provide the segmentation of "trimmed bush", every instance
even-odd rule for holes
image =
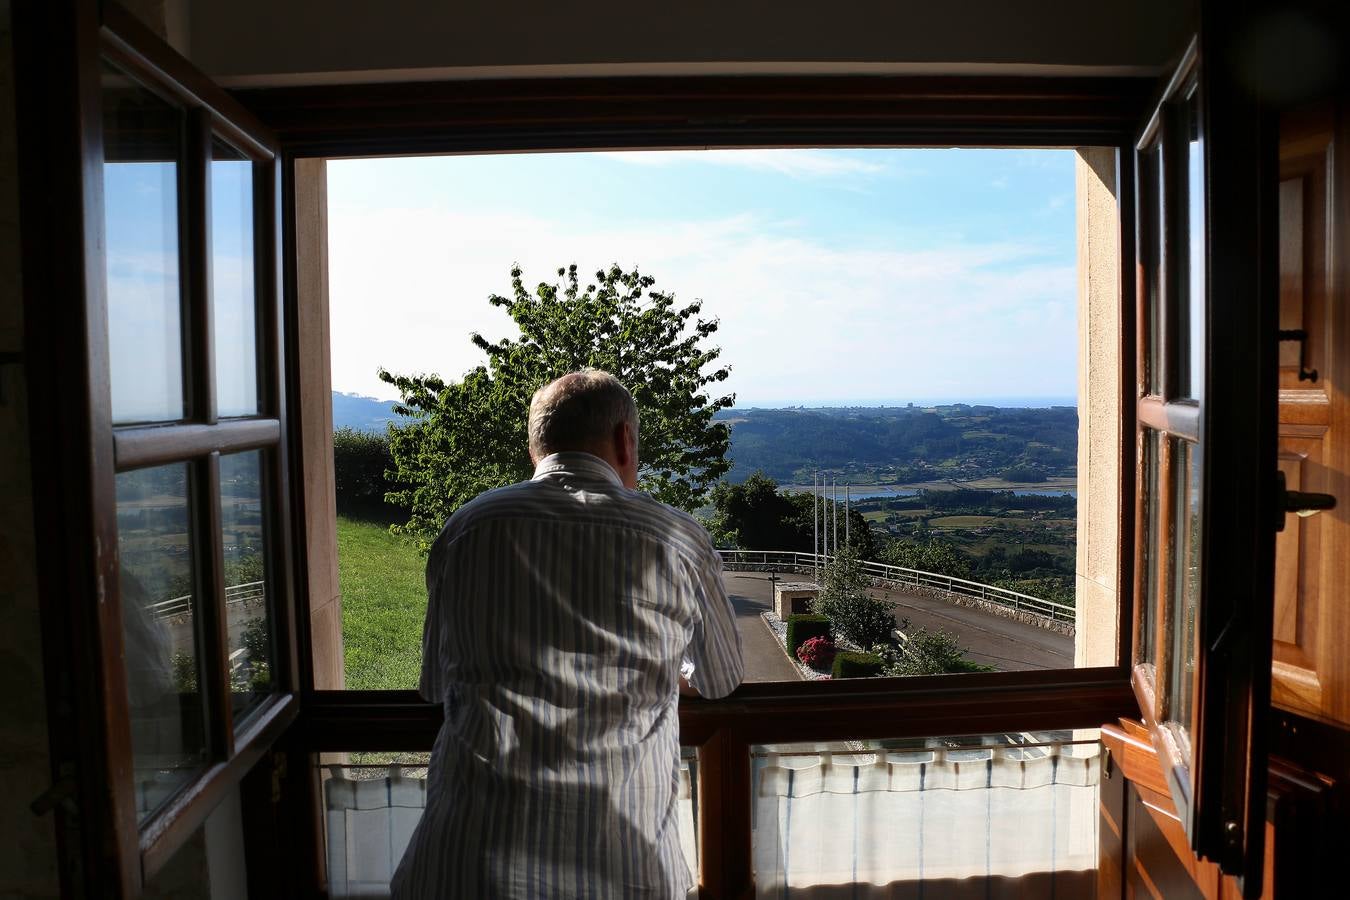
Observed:
[[[797,614],[788,616],[786,625],[787,629],[786,635],[787,651],[795,657],[800,646],[811,638],[821,636],[830,637],[831,633],[830,621],[825,615],[805,614]]]
[[[884,660],[878,655],[873,653],[852,651],[838,652],[835,657],[832,670],[833,678],[875,677],[883,674]]]
[[[408,511],[386,501],[386,494],[399,486],[386,475],[395,468],[387,435],[355,431],[349,428],[340,428],[333,434],[336,507],[338,514],[361,519],[380,521],[395,521],[406,517]]]

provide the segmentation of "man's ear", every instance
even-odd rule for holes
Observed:
[[[614,428],[614,451],[616,460],[622,466],[631,465],[634,449],[635,437],[630,426],[627,422],[621,422]]]

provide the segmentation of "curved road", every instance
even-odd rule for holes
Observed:
[[[953,634],[970,659],[1006,671],[1060,668],[1072,668],[1074,664],[1074,639],[1053,631],[936,598],[903,592],[874,589],[873,595],[896,602],[895,614],[897,622],[908,617],[912,627],[923,626],[930,631],[943,630]],[[737,614],[746,664],[745,682],[792,680],[800,677],[760,617],[760,613],[771,609],[772,583],[768,573],[723,572],[724,583]],[[800,581],[803,575],[777,572],[777,580]]]

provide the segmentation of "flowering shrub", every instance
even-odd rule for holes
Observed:
[[[816,669],[827,669],[832,663],[837,652],[836,644],[828,636],[817,636],[806,641],[799,646],[796,654],[801,663]]]

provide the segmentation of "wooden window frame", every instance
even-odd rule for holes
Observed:
[[[309,449],[286,415],[300,403],[293,169],[297,159],[338,156],[678,147],[1111,147],[1117,151],[1121,323],[1135,322],[1133,132],[1155,83],[1150,79],[833,76],[785,76],[516,80],[253,90],[228,94],[184,65],[117,5],[73,0],[15,11],[19,68],[52,76],[42,85],[20,79],[25,260],[49,260],[52,246],[84,246],[80,259],[24,269],[32,409],[59,402],[70,414],[33,422],[35,485],[61,498],[39,513],[43,612],[55,772],[69,779],[81,814],[61,824],[76,868],[66,873],[67,885],[116,885],[129,896],[283,734],[294,752],[428,749],[440,724],[440,709],[407,692],[314,691],[308,620],[296,607],[307,596],[303,466]],[[106,308],[97,285],[102,276],[99,88],[90,68],[105,51],[139,71],[181,85],[180,101],[245,125],[230,142],[274,154],[268,198],[254,213],[280,223],[258,264],[278,270],[283,291],[264,306],[263,417],[113,430],[107,396]],[[280,691],[228,754],[141,831],[125,820],[126,799],[104,794],[130,771],[129,745],[116,709],[126,690],[118,660],[120,615],[116,600],[114,473],[117,469],[271,446],[279,582],[275,621]],[[1008,730],[1086,728],[1140,714],[1130,683],[1133,593],[1135,442],[1125,437],[1120,445],[1119,665],[1089,669],[842,682],[746,685],[721,701],[686,700],[680,710],[682,740],[700,747],[704,896],[738,897],[750,888],[750,746],[767,741],[967,734]],[[1136,433],[1136,418],[1157,412],[1137,402],[1134,329],[1122,326],[1120,338],[1122,436]],[[70,658],[91,660],[91,670],[73,678],[58,666]],[[193,345],[209,355],[210,333],[196,330]],[[95,711],[97,721],[79,721],[70,711]],[[80,110],[81,116],[51,116],[50,108]]]
[[[1174,252],[1182,213],[1189,214],[1176,172],[1184,166],[1184,146],[1173,133],[1176,123],[1175,106],[1182,95],[1198,91],[1199,58],[1197,45],[1192,42],[1163,91],[1161,99],[1134,146],[1136,156],[1161,158],[1161,170],[1149,173],[1149,187],[1159,189],[1155,198],[1136,192],[1136,245],[1140,250],[1137,289],[1136,426],[1141,462],[1136,473],[1136,539],[1141,549],[1157,548],[1148,568],[1157,575],[1151,586],[1141,563],[1135,573],[1134,652],[1131,679],[1144,720],[1159,748],[1158,756],[1178,810],[1188,817],[1192,808],[1191,762],[1161,716],[1160,696],[1166,691],[1172,643],[1169,628],[1170,595],[1174,589],[1176,543],[1172,534],[1177,464],[1172,447],[1180,440],[1199,447],[1202,408],[1197,399],[1180,393],[1180,339],[1190,334],[1180,327],[1183,314],[1180,299],[1190,293],[1179,288],[1184,269]],[[1156,438],[1156,517],[1144,515],[1149,475],[1143,464],[1143,445]],[[1145,628],[1151,628],[1153,660],[1147,662],[1140,657]],[[1193,682],[1192,715],[1199,711],[1198,676]],[[1151,534],[1149,517],[1155,519],[1156,532]],[[1154,222],[1161,222],[1161,233],[1154,233]],[[1146,607],[1154,613],[1146,622]],[[1193,721],[1184,725],[1194,732]]]
[[[1121,258],[1121,322],[1133,322],[1133,224],[1131,153],[1134,132],[1154,83],[1152,79],[1061,80],[968,78],[782,77],[742,78],[697,77],[484,82],[249,90],[235,95],[279,135],[289,169],[298,159],[384,155],[728,146],[825,147],[968,146],[977,147],[1109,146],[1116,151]],[[906,737],[1085,728],[1140,715],[1129,682],[1134,497],[1134,441],[1121,439],[1117,666],[1037,672],[744,685],[722,700],[683,699],[680,708],[681,741],[699,749],[700,882],[704,897],[735,897],[751,890],[751,746],[767,742]],[[309,655],[304,656],[304,707],[295,744],[310,752],[429,751],[441,721],[441,709],[410,691],[315,691]],[[1120,329],[1122,435],[1134,434],[1134,332]],[[305,448],[298,428],[291,435],[297,467],[323,463],[312,454],[331,454],[331,443]],[[287,203],[287,246],[295,247],[294,204]],[[288,273],[288,303],[299,303],[294,270]],[[317,806],[317,777],[299,801]],[[291,481],[302,489],[313,482],[296,470]],[[287,380],[295,390],[302,382],[298,367]],[[297,367],[306,362],[293,346],[289,356]],[[290,308],[289,321],[301,321],[301,310]],[[298,497],[294,508],[308,508],[309,499]]]
[[[53,493],[37,517],[43,638],[55,790],[79,815],[61,812],[63,893],[134,896],[298,717],[300,702],[295,625],[288,444],[280,268],[281,150],[263,125],[224,91],[191,69],[120,6],[78,2],[18,5],[14,11],[21,149],[25,316],[32,409],[61,409],[32,421],[34,489]],[[103,231],[103,133],[100,68],[105,59],[147,90],[183,111],[184,133],[177,189],[185,417],[159,424],[114,425],[111,403]],[[137,817],[119,582],[116,474],[166,463],[187,463],[192,501],[189,520],[202,642],[207,758],[202,769],[142,822]],[[210,271],[209,185],[212,143],[217,136],[252,160],[257,415],[221,421],[216,414]],[[261,449],[264,543],[271,621],[273,692],[235,726],[230,696],[219,490],[219,455]],[[83,248],[72,260],[66,248]]]
[[[1155,667],[1134,655],[1132,680],[1165,782],[1193,852],[1239,878],[1245,897],[1259,893],[1263,855],[1272,632],[1274,534],[1279,517],[1276,472],[1279,303],[1275,205],[1276,137],[1273,114],[1226,64],[1206,64],[1206,48],[1219,48],[1216,59],[1243,33],[1251,12],[1216,5],[1207,9],[1200,28],[1162,88],[1135,146],[1135,162],[1161,145],[1157,209],[1150,206],[1142,188],[1136,201],[1137,289],[1136,428],[1140,457],[1136,472],[1136,649],[1151,608]],[[1176,597],[1177,555],[1194,541],[1200,568],[1195,610],[1189,716],[1182,722],[1190,747],[1181,745],[1169,707],[1173,672],[1170,618]],[[1178,490],[1176,447],[1188,444],[1202,453],[1199,535],[1186,525],[1172,535]],[[1203,202],[1203,301],[1197,310],[1183,280],[1189,278],[1194,231],[1189,220],[1197,196]],[[1156,532],[1145,517],[1147,479],[1142,450],[1152,434],[1159,442]],[[1182,361],[1193,348],[1192,325],[1202,327],[1203,361],[1199,390],[1183,377]],[[1191,185],[1187,159],[1190,137],[1177,128],[1192,121],[1202,143],[1203,181]],[[1147,569],[1156,564],[1157,582],[1146,592]],[[1155,309],[1149,310],[1150,283],[1156,286]],[[1158,372],[1145,375],[1149,359],[1158,361]]]

